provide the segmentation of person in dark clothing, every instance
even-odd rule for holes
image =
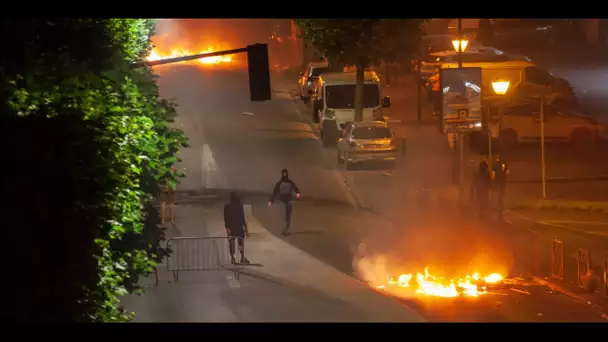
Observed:
[[[480,163],[478,171],[475,175],[471,187],[471,198],[474,202],[480,219],[483,218],[487,211],[490,200],[490,196],[491,180],[488,165],[485,160]]]
[[[230,202],[224,206],[224,219],[226,231],[229,238],[228,241],[232,264],[236,264],[235,253],[235,240],[238,241],[240,256],[241,256],[240,263],[245,264],[250,263],[245,257],[245,237],[248,236],[248,229],[245,217],[243,205],[239,197],[235,192],[230,192]]]
[[[493,182],[494,188],[496,191],[496,197],[498,208],[498,217],[502,218],[503,211],[504,199],[506,191],[507,180],[510,172],[507,164],[501,161],[498,157],[495,163],[494,162],[491,178]]]
[[[289,178],[288,169],[283,169],[281,173],[281,179],[275,185],[271,196],[268,205],[270,209],[273,203],[277,199],[284,205],[285,225],[282,234],[286,236],[289,234],[289,229],[291,221],[292,207],[293,194],[295,193],[295,197],[299,199],[300,197],[300,192],[298,188],[294,182]]]

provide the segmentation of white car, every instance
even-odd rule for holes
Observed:
[[[601,134],[599,126],[596,120],[590,116],[573,111],[564,109],[548,104],[544,105],[544,134],[546,142],[564,141],[579,145],[585,145],[593,143],[597,141]],[[500,129],[499,139],[501,143],[507,146],[529,142],[537,142],[541,139],[540,122],[540,107],[539,103],[520,103],[516,104],[512,104],[504,108],[502,121]]]

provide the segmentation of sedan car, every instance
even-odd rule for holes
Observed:
[[[354,163],[369,161],[385,161],[390,163],[390,167],[394,168],[397,155],[396,140],[394,134],[386,123],[381,121],[364,121],[362,122],[350,123],[346,124],[342,137],[338,140],[337,149],[337,158],[339,164],[345,164],[347,169]]]

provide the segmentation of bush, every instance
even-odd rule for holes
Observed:
[[[53,321],[126,321],[131,317],[119,307],[120,296],[141,289],[137,284],[139,276],[150,274],[164,252],[158,243],[164,238],[157,227],[159,219],[153,204],[160,183],[166,179],[174,185],[180,176],[169,169],[176,160],[174,152],[187,143],[183,132],[168,127],[176,113],[172,103],[160,99],[150,68],[131,69],[130,63],[144,57],[149,52],[153,21],[142,19],[95,19],[0,20],[0,29],[17,55],[1,55],[0,94],[3,106],[0,113],[5,130],[10,133],[3,137],[8,150],[10,169],[6,197],[18,199],[9,204],[8,212],[15,213],[11,227],[17,228],[12,240],[18,248],[17,268],[28,273],[27,284],[14,290],[23,304],[15,309],[20,320]]]

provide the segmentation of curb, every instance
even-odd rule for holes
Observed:
[[[540,285],[545,286],[552,290],[552,291],[557,292],[588,306],[605,314],[607,310],[603,307],[592,302],[589,299],[582,295],[577,294],[561,286],[536,276],[531,275],[532,280]]]
[[[555,210],[556,211],[565,210],[582,211],[586,211],[602,213],[608,213],[608,202],[594,201],[561,200],[535,200],[533,201],[525,201],[510,207],[511,210],[524,209]]]
[[[586,182],[603,181],[608,180],[608,175],[602,174],[603,175],[589,176],[567,177],[549,177],[546,179],[546,183],[565,183],[582,182]],[[516,179],[514,180],[509,180],[508,183],[513,184],[531,184],[542,183],[542,179]]]

